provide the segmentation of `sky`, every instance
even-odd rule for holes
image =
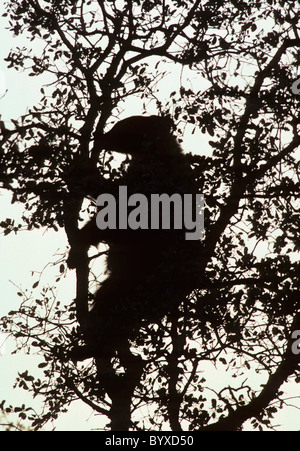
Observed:
[[[68,245],[64,231],[57,232],[40,230],[32,232],[24,232],[15,236],[4,237],[0,235],[0,281],[1,291],[0,316],[4,315],[9,311],[18,307],[19,301],[17,294],[18,286],[30,290],[38,275],[43,271],[42,283],[53,285],[58,274],[58,266],[48,264],[57,262]],[[16,39],[12,37],[10,33],[4,29],[5,24],[1,17],[0,22],[0,115],[3,121],[18,117],[25,113],[27,108],[37,103],[40,97],[40,88],[45,80],[29,77],[25,74],[6,69],[4,58],[11,47],[16,45]],[[5,399],[13,403],[19,403],[20,398],[30,405],[32,401],[24,391],[16,390],[12,388],[17,371],[36,366],[37,358],[25,356],[10,356],[10,344],[4,341],[4,337],[0,335],[0,400]],[[57,430],[90,430],[90,428],[99,426],[99,418],[93,416],[91,410],[80,403],[72,407],[71,412],[61,417],[56,424]],[[210,150],[207,140],[200,134],[191,134],[191,129],[188,129],[182,146],[185,151],[193,150],[201,154],[209,154]],[[11,205],[10,194],[0,191],[0,221],[10,217],[19,218],[22,213],[22,205]],[[281,430],[299,430],[300,412],[293,408],[285,408],[278,417],[278,423],[282,423]],[[75,279],[73,270],[59,285],[59,295],[63,300],[75,298]],[[136,111],[136,103],[127,104],[126,116],[141,113]],[[170,83],[170,79],[166,79],[161,89],[167,91],[172,91],[174,87]],[[295,397],[295,387],[289,386],[287,390],[291,397]],[[176,86],[180,74],[173,75]],[[225,383],[220,377],[220,383]]]
[[[55,285],[55,280],[58,274],[58,266],[50,265],[60,259],[60,254],[66,251],[68,243],[64,231],[58,232],[41,230],[32,232],[23,232],[17,235],[4,237],[0,235],[0,282],[1,290],[0,317],[19,306],[20,299],[17,295],[18,287],[30,291],[33,284],[43,271],[43,275],[40,285]],[[4,28],[5,24],[1,17],[0,22],[0,112],[3,121],[19,117],[26,112],[27,108],[37,103],[40,97],[40,91],[43,81],[27,76],[23,73],[7,70],[4,60],[11,47],[17,45],[16,40]],[[35,368],[39,362],[37,356],[11,355],[12,345],[0,333],[0,400],[6,399],[8,404],[21,405],[20,400],[28,405],[32,405],[33,401],[30,395],[23,390],[12,388],[18,372]],[[56,425],[58,430],[90,430],[91,426],[99,427],[99,418],[94,418],[91,409],[86,407],[80,402],[72,407],[70,414],[61,416]],[[11,204],[11,195],[0,190],[0,221],[10,217],[17,219],[21,217],[23,205]],[[75,295],[75,282],[74,271],[72,271],[67,278],[63,279],[58,290],[59,295],[62,300],[73,299]]]

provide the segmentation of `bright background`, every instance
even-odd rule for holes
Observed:
[[[18,287],[30,292],[33,284],[43,270],[43,274],[40,286],[56,285],[59,298],[65,302],[75,297],[75,282],[74,271],[69,273],[59,284],[55,284],[55,280],[58,274],[58,267],[50,264],[57,262],[65,251],[68,244],[64,231],[59,232],[40,230],[41,231],[22,232],[17,235],[5,237],[0,234],[0,285],[1,289],[0,312],[0,317],[19,306],[20,299],[17,295]],[[29,77],[24,73],[6,69],[5,59],[11,47],[22,45],[22,38],[15,38],[5,28],[6,24],[3,18],[0,18],[0,119],[7,121],[12,118],[16,119],[26,112],[27,108],[38,103],[40,96],[40,89],[46,81],[45,77]],[[0,401],[5,398],[8,404],[19,405],[24,403],[29,406],[36,405],[36,401],[31,399],[29,394],[19,389],[12,389],[17,372],[28,370],[37,375],[35,368],[39,362],[38,357],[22,355],[10,355],[11,344],[0,334]],[[99,417],[95,417],[89,408],[80,402],[73,406],[68,414],[62,415],[55,425],[57,430],[89,430],[93,427],[99,427]],[[199,132],[191,135],[191,129],[186,129],[183,145],[183,150],[203,154],[209,154],[210,150],[206,138]],[[300,416],[299,410],[292,407],[283,410],[276,418],[278,426],[277,430],[299,430]],[[22,205],[11,205],[11,195],[0,190],[0,221],[10,218],[14,218],[18,221],[22,212]],[[168,92],[178,89],[180,80],[185,74],[175,72],[161,83],[161,97],[168,96]],[[134,102],[128,102],[125,116],[142,113]],[[287,392],[292,399],[297,396],[298,387],[290,384]],[[224,384],[224,374],[217,374],[212,376],[219,379],[220,387]],[[192,82],[201,83],[203,87],[207,86],[205,80],[192,80]],[[186,83],[191,83],[186,73]],[[253,375],[253,385],[257,383]],[[0,417],[0,423],[4,422]]]

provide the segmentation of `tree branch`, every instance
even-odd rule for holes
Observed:
[[[178,329],[177,331],[178,321],[176,317],[172,322],[171,331],[172,346],[173,346],[172,352],[169,356],[168,361],[168,365],[167,369],[169,377],[168,387],[169,389],[168,410],[169,416],[169,420],[172,431],[180,431],[182,430],[179,419],[181,402],[182,402],[182,394],[179,393],[177,389],[178,375],[179,377],[178,360],[179,356],[182,352],[182,341],[178,335]]]
[[[76,395],[82,401],[90,407],[96,412],[102,415],[110,416],[109,415],[109,411],[106,410],[94,403],[81,393],[79,389],[77,388],[75,384],[71,378],[70,378],[66,380],[66,385],[72,390],[73,390]]]
[[[213,227],[206,241],[208,243],[205,248],[204,254],[203,265],[206,265],[212,256],[217,242],[225,230],[231,218],[237,213],[240,201],[246,190],[248,185],[264,175],[266,171],[279,162],[285,155],[296,147],[300,142],[300,138],[298,135],[292,143],[276,156],[272,158],[269,162],[243,177],[241,171],[241,159],[242,155],[241,150],[241,145],[246,132],[248,123],[253,112],[257,112],[258,106],[253,111],[253,97],[257,98],[259,92],[265,79],[278,64],[286,49],[293,46],[300,46],[300,41],[297,39],[287,39],[276,52],[272,59],[263,70],[258,73],[254,84],[250,91],[245,108],[244,113],[237,126],[237,132],[234,138],[234,146],[233,151],[234,161],[235,177],[232,185],[230,194],[225,205],[221,207],[220,215]]]
[[[288,340],[286,351],[283,357],[282,362],[277,369],[269,378],[267,383],[259,395],[248,404],[244,406],[240,406],[225,418],[221,418],[218,422],[207,426],[202,429],[204,431],[234,431],[239,430],[244,422],[249,419],[255,417],[259,417],[262,412],[276,396],[280,387],[292,373],[296,371],[299,366],[299,356],[292,353],[292,339]],[[295,316],[291,327],[291,331],[300,329],[300,311]]]
[[[58,136],[65,136],[66,134],[78,140],[80,137],[78,134],[64,127],[59,128],[45,124],[41,123],[33,123],[26,125],[22,126],[18,126],[13,130],[7,129],[4,125],[2,121],[0,121],[0,131],[3,138],[0,142],[0,147],[8,140],[14,135],[18,134],[22,134],[29,130],[36,128],[45,131],[49,133],[53,133]]]

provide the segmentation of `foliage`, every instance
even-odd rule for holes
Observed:
[[[10,68],[27,71],[30,77],[48,74],[51,84],[41,90],[41,102],[16,121],[0,122],[1,140],[0,166],[2,188],[13,192],[13,201],[24,204],[23,222],[29,230],[40,227],[65,228],[70,244],[74,241],[78,217],[85,193],[96,196],[95,181],[99,172],[109,178],[119,176],[111,161],[93,145],[93,139],[127,110],[127,99],[136,98],[144,112],[170,113],[176,122],[179,138],[187,123],[209,138],[213,157],[188,156],[206,201],[205,241],[198,286],[182,306],[178,319],[143,328],[135,349],[144,359],[143,373],[132,398],[132,429],[162,430],[167,421],[173,430],[239,430],[248,419],[254,428],[272,427],[274,412],[285,404],[280,387],[289,376],[299,377],[298,359],[291,351],[291,332],[300,328],[299,284],[299,160],[296,151],[299,146],[299,98],[291,90],[299,60],[300,33],[295,1],[272,0],[230,1],[192,1],[130,0],[117,2],[90,0],[7,0],[5,14],[12,34],[28,38],[28,45],[11,50],[6,60]],[[3,328],[14,336],[18,347],[36,348],[45,360],[39,365],[45,377],[36,379],[27,372],[20,374],[16,384],[44,399],[44,414],[30,413],[31,428],[38,429],[55,418],[75,400],[80,399],[102,415],[111,417],[110,400],[96,381],[94,363],[78,364],[66,360],[63,353],[82,341],[77,321],[80,316],[79,304],[61,308],[45,290],[41,299],[24,298],[18,312],[10,312],[2,321]],[[167,72],[179,67],[191,76],[207,79],[209,87],[205,90],[183,83],[164,100],[157,91]],[[87,295],[86,268],[77,268],[79,290]],[[10,218],[1,223],[5,234],[19,229]],[[215,369],[227,379],[221,387],[210,375]],[[254,388],[251,380],[254,371],[259,384]],[[120,376],[123,370],[116,361],[116,374]],[[22,419],[27,415],[23,406]],[[38,42],[38,49],[30,50]]]

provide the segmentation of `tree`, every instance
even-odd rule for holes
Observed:
[[[299,96],[291,89],[299,62],[299,22],[295,1],[272,0],[230,1],[181,1],[131,0],[123,1],[9,0],[5,4],[11,32],[43,43],[40,53],[26,52],[21,48],[12,49],[6,60],[11,68],[27,70],[32,77],[48,73],[52,78],[51,86],[41,90],[41,103],[19,119],[1,123],[1,181],[3,189],[13,192],[13,200],[24,203],[24,223],[29,230],[41,227],[65,230],[70,246],[74,245],[85,194],[100,174],[110,180],[124,168],[113,169],[111,159],[94,145],[94,137],[102,134],[126,109],[126,99],[137,98],[147,114],[152,107],[160,114],[170,114],[176,123],[179,139],[186,123],[210,137],[212,158],[194,155],[187,156],[206,201],[205,232],[198,282],[172,321],[170,317],[144,328],[133,352],[141,359],[125,371],[116,360],[111,380],[114,389],[99,385],[92,360],[80,365],[64,358],[67,351],[82,343],[81,329],[95,282],[89,264],[96,256],[83,258],[76,268],[77,294],[75,303],[62,309],[45,289],[43,299],[24,299],[19,310],[2,319],[2,326],[16,338],[18,345],[38,348],[45,361],[39,365],[48,380],[36,379],[27,372],[20,374],[17,383],[34,394],[42,396],[48,409],[41,415],[26,412],[25,406],[16,412],[30,419],[32,428],[38,429],[78,398],[114,423],[135,430],[161,430],[168,424],[172,430],[239,430],[248,419],[254,428],[272,427],[273,414],[286,403],[280,388],[289,377],[299,383],[299,356],[292,351],[293,331],[300,329],[299,281],[299,216],[297,209],[299,190]],[[205,91],[183,84],[162,103],[156,91],[168,67],[172,69],[179,67],[208,81],[210,86]],[[221,387],[206,377],[214,366],[231,380]],[[6,235],[21,228],[8,218],[1,225]],[[255,390],[248,380],[253,370],[264,386]],[[116,406],[126,397],[126,408],[120,412]]]

